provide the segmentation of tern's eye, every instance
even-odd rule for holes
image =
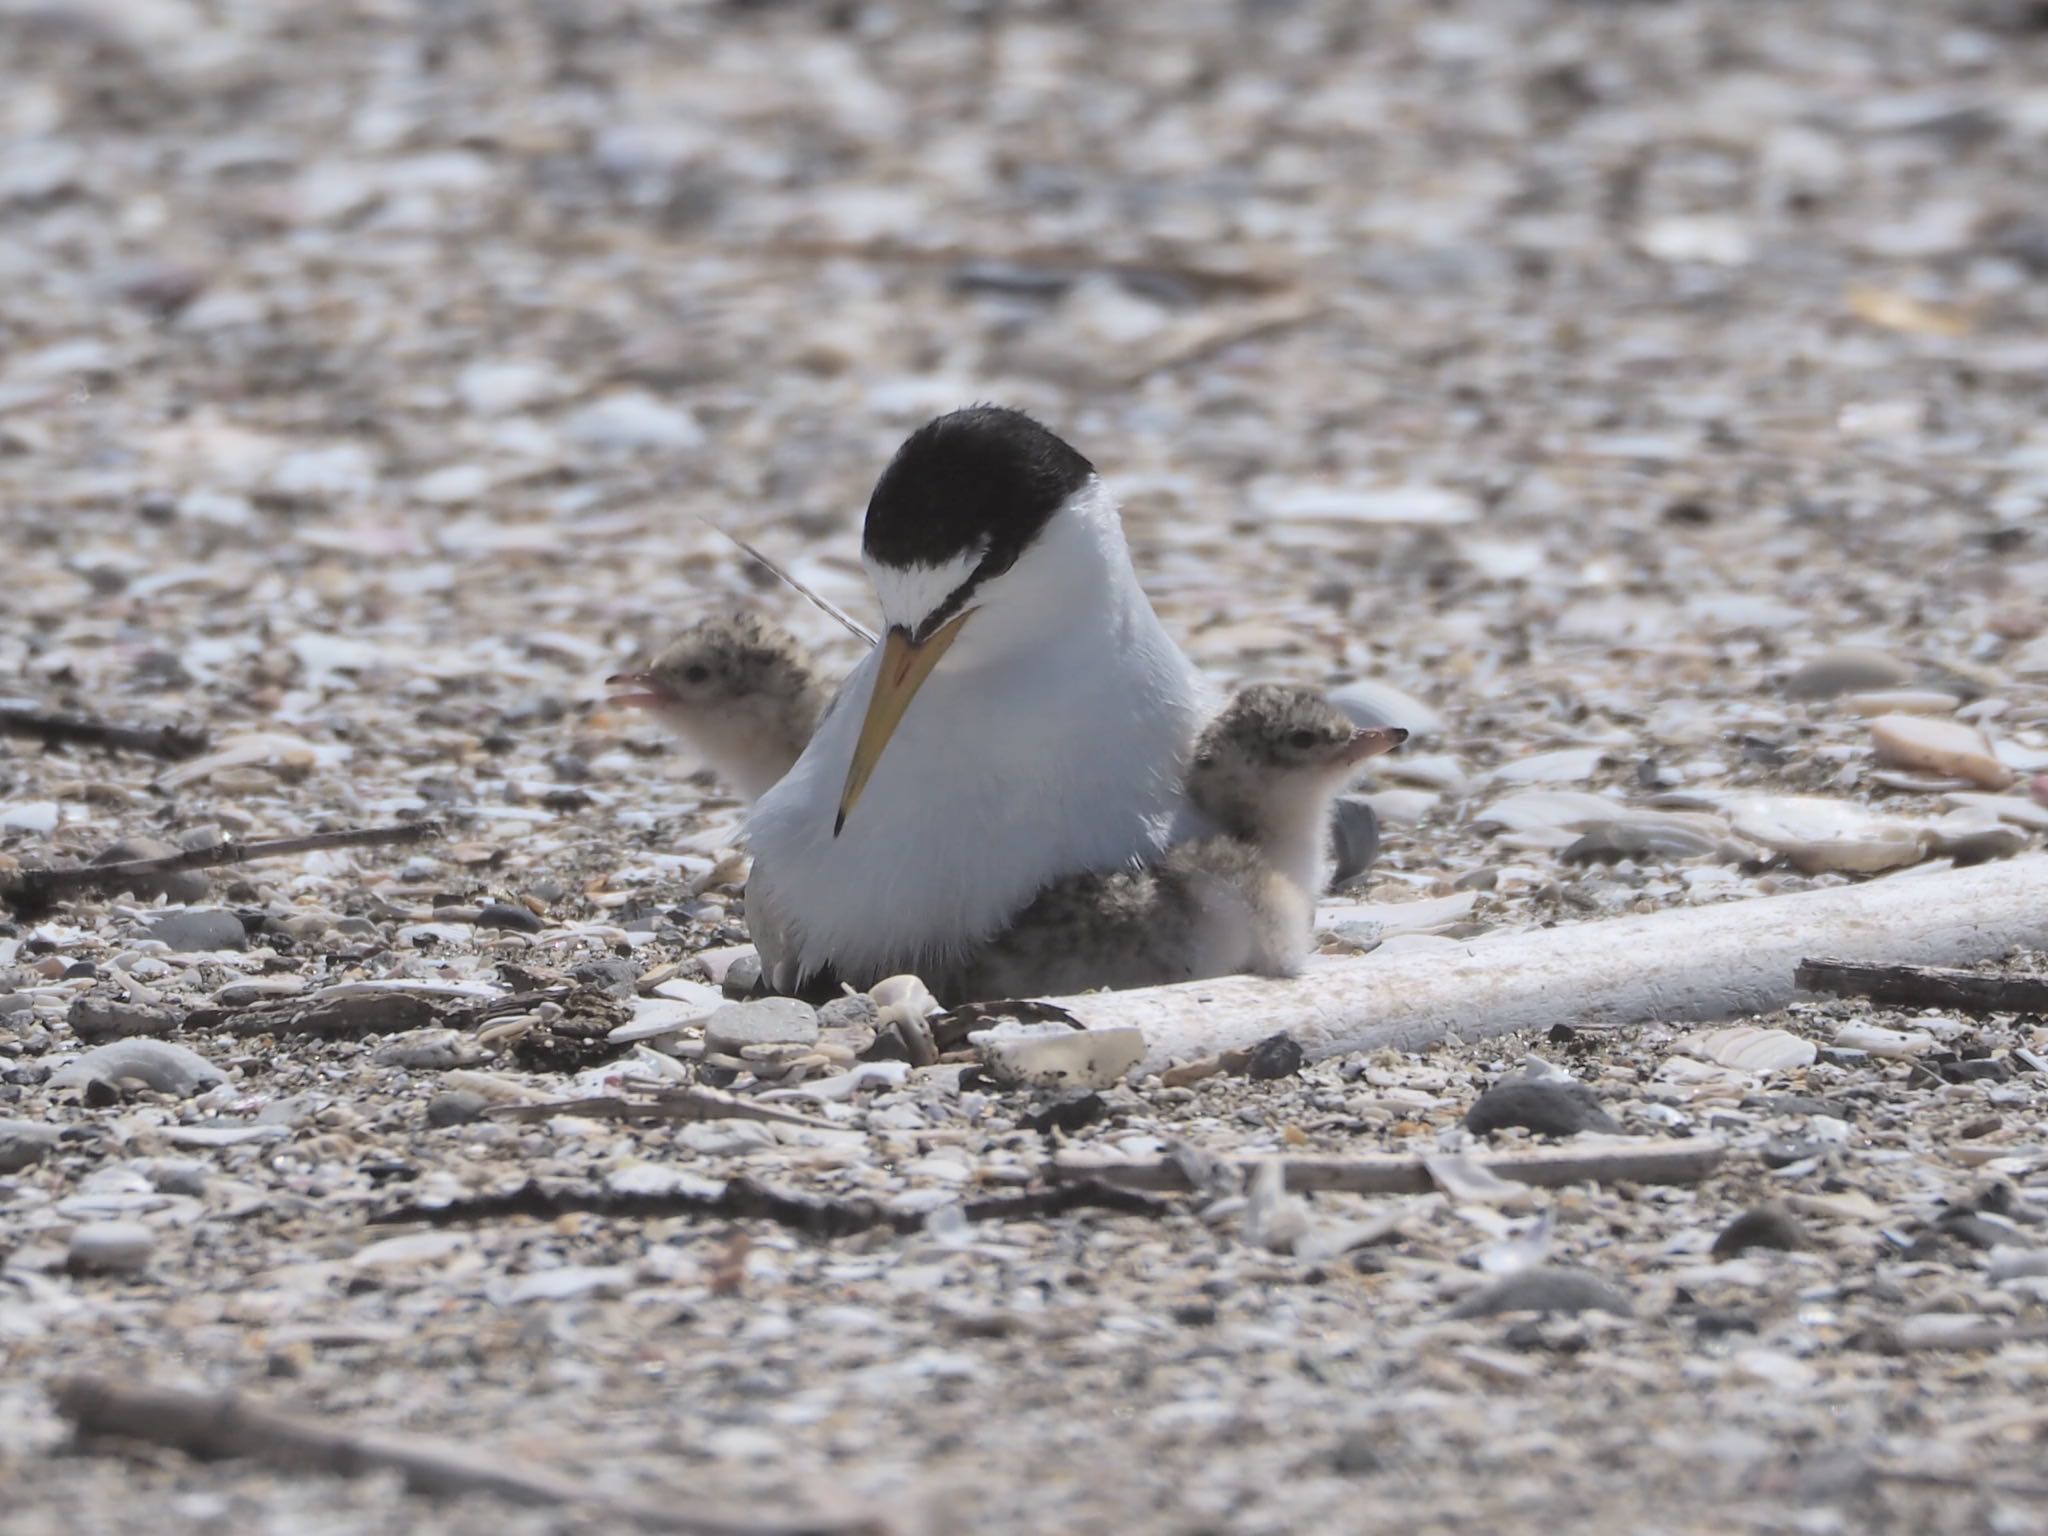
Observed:
[[[1298,751],[1308,751],[1318,745],[1321,739],[1317,732],[1305,728],[1292,731],[1287,739],[1289,746]]]
[[[700,685],[708,681],[710,674],[709,668],[702,663],[689,665],[683,672],[684,681],[692,685]]]

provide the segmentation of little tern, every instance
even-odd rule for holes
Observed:
[[[1173,845],[1153,867],[1063,878],[1043,891],[966,961],[940,992],[955,1002],[1038,996],[1206,979],[1227,974],[1291,975],[1306,957],[1332,805],[1361,762],[1406,740],[1403,728],[1359,728],[1316,690],[1262,683],[1240,692],[1199,738],[1187,777],[1187,798],[1219,834]]]
[[[750,614],[704,619],[660,652],[645,668],[608,677],[615,704],[644,708],[694,747],[721,782],[750,802],[783,777],[805,748],[831,695],[803,646],[782,628]]]
[[[830,979],[863,986],[895,972],[942,973],[1051,881],[1065,875],[1127,866],[1158,853],[1172,829],[1189,747],[1213,701],[1206,685],[1163,628],[1135,577],[1115,502],[1087,459],[1047,428],[1015,410],[980,405],[934,419],[905,441],[878,481],[866,511],[862,555],[885,621],[884,641],[852,671],[793,769],[757,802],[746,829],[754,860],[746,911],[770,987],[794,992]]]

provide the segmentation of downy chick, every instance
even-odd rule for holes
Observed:
[[[1359,729],[1314,689],[1261,683],[1239,692],[1199,738],[1186,780],[1186,796],[1220,834],[1176,845],[1149,867],[1065,878],[1045,888],[1005,929],[971,955],[949,989],[954,1000],[981,1000],[1160,984],[1240,973],[1283,975],[1297,971],[1307,954],[1331,805],[1360,763],[1401,743],[1408,733],[1398,728]]]
[[[800,755],[830,700],[831,692],[804,648],[788,632],[751,614],[703,620],[661,651],[645,669],[610,676],[614,703],[645,708],[697,750],[721,782],[751,803],[784,776]]]

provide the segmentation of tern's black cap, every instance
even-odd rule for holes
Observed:
[[[907,438],[877,482],[866,513],[863,548],[868,559],[894,568],[943,565],[972,550],[983,552],[973,579],[983,580],[1005,572],[1030,544],[1057,509],[1095,473],[1091,463],[1057,435],[1019,411],[981,404],[938,417]]]

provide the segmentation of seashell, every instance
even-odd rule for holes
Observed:
[[[1814,796],[1761,796],[1736,801],[1729,807],[1734,832],[1786,857],[1803,872],[1851,871],[1871,872],[1919,862],[1925,852],[1924,830],[1899,820],[1879,816],[1851,803]]]
[[[1676,1042],[1673,1049],[1716,1065],[1754,1073],[1797,1069],[1811,1065],[1817,1058],[1817,1049],[1813,1043],[1783,1030],[1741,1025],[1690,1034]]]
[[[2000,761],[1982,732],[1960,722],[1893,713],[1871,722],[1871,736],[1879,760],[1901,766],[1964,778],[1990,790],[2001,790],[2014,783],[2015,772]]]
[[[910,974],[901,974],[882,979],[867,991],[876,1005],[881,1025],[885,1026],[906,1020],[921,1022],[944,1009],[920,977]]]

